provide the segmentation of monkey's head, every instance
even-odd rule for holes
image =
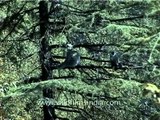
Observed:
[[[115,51],[111,51],[111,53],[109,54],[114,55],[115,53]]]
[[[67,49],[71,50],[72,48],[73,50],[73,45],[71,44],[67,44]]]
[[[113,51],[111,51],[110,55],[113,56],[117,55],[116,56],[119,54],[117,53],[119,52]]]

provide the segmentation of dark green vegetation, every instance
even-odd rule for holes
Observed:
[[[160,115],[160,32],[160,6],[159,1],[144,0],[143,2],[139,1],[121,0],[94,1],[84,0],[74,1],[69,0],[57,2],[33,1],[25,1],[11,0],[9,1],[0,1],[0,86],[0,97],[1,101],[0,116],[2,118],[17,120],[71,120],[158,120]],[[65,61],[66,52],[66,46],[68,43],[73,45],[73,49],[79,53],[81,57],[80,65],[73,67],[63,67],[59,70],[58,66]],[[110,53],[117,52],[117,56],[110,58]],[[112,62],[112,66],[110,61],[115,59],[119,63]],[[113,66],[121,63],[121,67]]]

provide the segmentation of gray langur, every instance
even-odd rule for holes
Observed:
[[[73,50],[73,45],[69,44],[67,44],[67,52],[66,56],[65,61],[58,66],[59,69],[68,68],[72,68],[77,66],[78,64],[79,66],[80,60],[80,54],[76,51]]]
[[[119,60],[120,56],[118,53],[119,52],[112,51],[110,54],[110,58],[111,68],[115,69],[116,71],[119,67],[120,70],[122,68],[122,64]]]

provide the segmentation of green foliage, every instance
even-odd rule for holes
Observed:
[[[56,113],[60,116],[67,117],[70,119],[78,119],[82,118],[87,119],[99,119],[103,120],[108,119],[120,119],[127,120],[144,118],[147,120],[151,117],[153,119],[157,119],[157,111],[160,110],[154,107],[160,105],[151,98],[147,98],[147,103],[151,99],[152,103],[150,106],[147,106],[147,110],[143,109],[141,101],[144,99],[142,86],[141,82],[146,83],[153,83],[159,86],[160,84],[159,78],[160,78],[160,52],[159,29],[160,23],[159,10],[160,6],[159,1],[144,0],[138,1],[127,0],[127,1],[116,0],[102,1],[87,1],[83,0],[73,1],[63,1],[61,6],[62,10],[57,11],[54,15],[49,18],[49,22],[47,26],[48,32],[40,39],[39,16],[39,10],[38,12],[39,1],[32,1],[28,2],[24,1],[12,0],[14,1],[0,2],[0,8],[1,12],[0,25],[0,75],[1,93],[0,97],[3,103],[3,107],[7,112],[8,118],[17,120],[28,119],[26,120],[42,118],[42,112],[39,108],[43,106],[37,103],[37,101],[42,99],[42,90],[45,88],[52,88],[55,92],[55,98],[58,102],[65,101],[85,101],[85,102],[97,100],[99,102],[109,102],[122,103],[117,105],[107,105],[107,109],[103,104],[102,106],[92,105],[87,105],[83,104],[78,106],[71,104],[67,106],[69,110],[77,111],[77,113],[56,110]],[[52,49],[53,61],[63,62],[66,50],[62,47],[67,43],[71,43],[75,45],[102,44],[102,47],[76,47],[75,50],[79,51],[82,57],[81,66],[88,66],[91,68],[73,69],[63,69],[59,71],[55,69],[53,71],[53,79],[42,81],[25,85],[23,80],[41,76],[41,65],[40,56],[41,50],[40,42],[44,36],[50,45],[58,45],[58,47]],[[112,51],[119,51],[121,54],[121,58],[125,65],[126,69],[119,70],[115,71],[109,68],[109,53]],[[57,26],[52,22],[56,21],[65,16],[65,24],[59,32],[57,29],[62,27],[61,25]],[[149,117],[143,115],[142,111],[145,111]],[[153,108],[153,114],[148,108],[148,107]],[[71,78],[63,78],[65,76],[74,76]],[[49,8],[52,2],[48,2]],[[63,79],[56,79],[59,77]]]

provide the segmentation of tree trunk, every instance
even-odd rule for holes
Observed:
[[[44,81],[51,78],[52,75],[51,74],[52,71],[50,67],[51,65],[50,57],[51,53],[49,49],[49,45],[47,40],[46,38],[46,34],[48,23],[48,6],[47,2],[43,1],[40,1],[39,6],[39,10],[40,16],[39,14],[40,20],[40,32],[41,38],[40,42],[41,40],[40,49],[40,57],[41,67],[42,71],[41,80]],[[55,120],[56,118],[55,111],[53,105],[50,105],[48,106],[44,104],[43,107],[44,116],[44,120]],[[48,88],[43,90],[43,97],[46,98],[51,98],[55,99],[53,97],[53,93],[52,89]]]

